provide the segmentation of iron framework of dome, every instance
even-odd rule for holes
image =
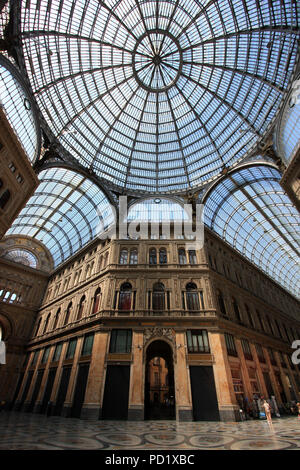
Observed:
[[[24,65],[48,135],[61,145],[61,151],[95,174],[113,188],[129,191],[156,193],[178,193],[196,189],[217,178],[224,166],[231,167],[246,157],[270,130],[282,104],[295,70],[299,32],[297,3],[292,1],[216,0],[205,1],[191,0],[139,1],[135,0],[25,0],[20,3],[19,15]]]
[[[300,299],[299,285],[297,281],[299,277],[299,239],[300,223],[299,214],[280,185],[281,173],[271,166],[257,165],[242,168],[231,173],[225,178],[216,184],[207,195],[205,199],[205,224],[227,242],[268,275],[296,296]]]
[[[24,235],[35,238],[43,243],[51,253],[55,267],[63,262],[96,237],[102,229],[105,229],[114,222],[114,215],[107,199],[102,191],[91,180],[73,171],[61,168],[51,168],[43,171],[39,174],[40,184],[34,194],[20,213],[7,233],[12,234]]]
[[[294,231],[299,219],[279,186],[279,175],[271,156],[258,157],[258,144],[272,135],[276,123],[274,139],[282,159],[287,158],[281,151],[285,118],[279,119],[285,112],[299,60],[299,14],[297,2],[290,1],[220,0],[171,0],[167,1],[109,0],[11,0],[15,35],[18,39],[16,50],[26,97],[31,93],[30,102],[38,110],[45,146],[35,167],[41,180],[40,186],[19,215],[9,232],[37,238],[49,249],[57,267],[95,237],[98,223],[97,204],[104,213],[104,226],[114,219],[108,204],[117,207],[117,193],[134,196],[129,213],[129,221],[139,216],[174,217],[181,213],[182,196],[194,192],[199,196],[198,202],[205,200],[206,224],[214,231],[293,294],[298,293],[292,278],[297,278],[298,244]],[[300,137],[293,134],[298,117],[293,109],[286,120],[290,146]],[[259,224],[252,223],[248,237],[235,228],[249,224],[253,203],[258,210]],[[238,176],[249,195],[232,183]],[[75,200],[76,223],[70,219],[70,209]],[[251,170],[242,169],[245,160],[251,166]],[[83,212],[82,207],[89,207],[89,218]],[[281,224],[274,230],[274,216]],[[236,194],[243,194],[243,199],[237,203]],[[48,147],[51,160],[45,159]],[[224,197],[227,203],[219,209]],[[20,73],[14,77],[19,84]]]

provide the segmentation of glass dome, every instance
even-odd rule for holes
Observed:
[[[205,200],[205,221],[206,225],[237,250],[296,297],[300,298],[299,284],[295,280],[299,279],[299,236],[300,220],[298,212],[280,185],[281,174],[274,168],[262,165],[258,165],[237,170],[221,181],[208,194]]]
[[[114,214],[107,198],[97,185],[82,175],[70,170],[62,168],[52,168],[42,171],[39,175],[40,183],[34,194],[20,213],[7,233],[12,234],[24,235],[35,238],[44,244],[50,252],[53,257],[55,268],[100,234],[100,230],[105,229],[114,222]]]
[[[216,178],[224,166],[229,167],[241,160],[252,150],[270,128],[278,112],[295,69],[298,33],[296,3],[289,0],[260,1],[252,0],[202,0],[140,0],[51,0],[25,0],[20,3],[20,18],[22,42],[26,69],[36,101],[49,128],[67,152],[114,187],[142,192],[178,193],[197,188]]]
[[[39,144],[38,139],[37,125],[32,110],[32,104],[27,93],[16,75],[15,69],[10,64],[3,56],[0,56],[0,104],[3,108],[10,124],[17,136],[29,160],[33,162],[37,156]]]

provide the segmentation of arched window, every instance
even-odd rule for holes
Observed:
[[[92,314],[93,314],[97,313],[100,307],[101,294],[101,290],[102,289],[98,288],[97,289],[95,292],[93,299],[93,303]]]
[[[78,281],[78,277],[79,273],[77,272],[76,272],[74,277],[74,281],[73,285],[75,286],[76,285]],[[54,297],[56,293],[55,291],[54,295]],[[57,288],[56,289],[57,291]]]
[[[50,317],[50,313],[49,313],[46,318],[43,330],[43,335],[47,330]]]
[[[81,297],[78,309],[77,318],[77,320],[81,319],[83,315],[84,306],[85,302],[85,295]]]
[[[251,314],[250,310],[247,304],[245,304],[245,306],[246,310],[249,323],[252,328],[254,328],[254,323],[253,318]]]
[[[36,337],[38,334],[41,323],[42,318],[39,318],[39,320],[36,328],[35,335]]]
[[[265,332],[265,328],[263,320],[262,320],[260,312],[256,309],[256,313],[259,323],[261,330],[261,331]]]
[[[61,310],[60,307],[57,311],[54,319],[53,330],[55,330],[57,326]]]
[[[219,289],[218,294],[218,301],[220,310],[222,315],[227,316],[227,314],[224,300],[222,292]]]
[[[91,265],[88,265],[86,269],[86,278],[87,280],[90,276],[91,270]]]
[[[123,283],[120,289],[119,298],[119,304],[118,309],[121,310],[131,310],[132,296],[132,287],[130,283]]]
[[[120,253],[120,255],[119,264],[126,265],[128,262],[128,250],[126,249],[122,249]]]
[[[188,252],[189,258],[189,263],[192,265],[198,264],[197,263],[196,251],[194,250],[189,250]]]
[[[181,248],[178,251],[179,264],[187,264],[187,261],[185,249]]]
[[[192,283],[188,283],[186,286],[186,298],[187,310],[192,311],[196,311],[200,310],[199,297],[196,284]]]
[[[282,338],[282,334],[279,323],[278,322],[275,318],[274,320],[277,328],[278,334],[279,337]]]
[[[153,287],[153,300],[152,302],[153,310],[165,310],[165,288],[163,284],[161,283],[155,283]]]
[[[157,253],[155,248],[151,248],[149,252],[149,264],[152,265],[156,265],[157,263]]]
[[[6,189],[0,198],[0,208],[3,209],[4,209],[6,205],[9,200],[11,195],[9,190],[7,188],[7,191]]]
[[[67,308],[66,314],[65,316],[64,325],[67,325],[69,322],[70,317],[72,309],[72,302],[70,302]]]
[[[235,314],[236,320],[237,318],[238,322],[241,322],[241,318],[239,309],[236,299],[233,298],[233,309]]]
[[[159,253],[159,263],[160,265],[165,264],[167,264],[167,252],[165,248],[160,248]]]
[[[132,249],[130,252],[130,264],[133,265],[137,264],[138,262],[138,253],[137,249]]]

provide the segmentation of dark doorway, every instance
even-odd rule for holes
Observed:
[[[145,420],[164,420],[175,419],[175,398],[174,379],[173,356],[171,347],[164,341],[158,340],[151,343],[147,349],[145,379]]]
[[[83,405],[86,388],[87,381],[89,370],[89,364],[81,364],[79,367],[77,378],[76,385],[71,413],[71,417],[73,417],[80,418],[82,406]]]
[[[102,419],[111,419],[120,420],[128,418],[129,384],[130,378],[130,366],[124,365],[125,366],[115,365],[108,365],[107,367],[106,378],[102,411]]]
[[[44,370],[39,370],[38,373],[33,392],[31,401],[27,411],[30,412],[34,410],[34,406],[39,392],[40,390],[41,383],[44,372]]]
[[[51,368],[49,372],[47,382],[43,399],[41,407],[40,413],[46,413],[48,403],[50,399],[52,391],[54,381],[57,369],[58,368]]]
[[[53,414],[55,415],[59,415],[60,416],[62,411],[67,391],[70,377],[71,369],[71,367],[66,367],[68,368],[63,368],[63,372],[62,375],[59,389]]]
[[[190,366],[190,373],[192,397],[193,409],[193,416],[195,421],[218,421],[220,420],[217,397],[216,393],[214,375],[212,366]]]

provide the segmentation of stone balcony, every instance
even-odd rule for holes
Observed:
[[[77,329],[81,331],[83,326],[92,326],[105,320],[116,318],[143,318],[147,317],[148,319],[152,318],[159,319],[172,318],[176,319],[191,318],[216,319],[217,315],[215,309],[208,309],[195,311],[173,310],[154,311],[152,310],[140,310],[129,311],[109,310],[103,310],[88,316],[83,316],[81,319],[72,321],[65,325],[57,326],[55,330],[51,330],[51,325],[49,326],[50,330],[31,339],[29,344],[33,345],[40,342],[44,342],[53,338],[74,333]]]

